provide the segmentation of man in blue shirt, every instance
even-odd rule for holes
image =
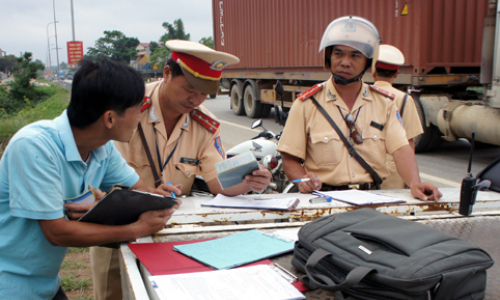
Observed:
[[[107,191],[113,184],[119,183],[136,189],[168,195],[180,192],[179,186],[161,185],[155,190],[148,188],[115,148],[113,140],[127,142],[139,123],[144,90],[144,84],[140,74],[128,66],[108,60],[97,62],[83,61],[74,78],[70,103],[66,111],[53,120],[38,121],[19,130],[11,139],[0,162],[0,299],[67,299],[60,286],[59,270],[68,247],[85,247],[130,240],[156,232],[162,229],[175,209],[145,212],[137,222],[122,226],[109,226],[67,220],[78,218],[94,204],[64,204],[64,200],[74,198],[87,192],[90,186]]]

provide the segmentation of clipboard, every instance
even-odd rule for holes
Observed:
[[[165,197],[161,195],[138,191],[134,190],[130,190],[126,187],[121,185],[114,185],[106,195],[91,209],[82,217],[77,221],[95,223],[105,225],[125,225],[133,223],[137,221],[142,213],[153,210],[161,210],[170,208],[177,204],[177,200],[170,197]]]

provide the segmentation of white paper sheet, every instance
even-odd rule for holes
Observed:
[[[357,190],[343,190],[341,191],[331,191],[327,192],[317,191],[312,192],[317,195],[331,197],[335,200],[341,201],[355,205],[364,205],[377,204],[390,203],[407,202],[393,197]]]
[[[211,300],[215,299],[224,300],[284,300],[305,299],[304,295],[268,265],[258,265],[249,267],[227,270],[172,275],[150,276],[149,278],[160,299],[165,300],[173,299],[192,300]]]
[[[297,198],[292,197],[288,198],[271,198],[267,199],[259,198],[259,200],[249,197],[230,197],[219,194],[211,200],[201,204],[201,206],[223,207],[232,208],[246,208],[263,209],[284,210],[288,210],[295,209],[300,202],[301,201]]]

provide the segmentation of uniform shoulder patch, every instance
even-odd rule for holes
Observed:
[[[296,96],[298,100],[303,101],[307,99],[315,94],[321,90],[322,90],[323,86],[323,84],[319,83],[321,84],[317,84],[305,91]]]
[[[203,126],[205,128],[209,131],[213,133],[216,133],[218,128],[220,127],[220,123],[212,118],[206,114],[202,112],[197,109],[193,109],[190,114],[192,119]]]
[[[152,105],[152,99],[150,97],[146,96],[145,95],[143,102],[143,104],[140,111],[141,113],[147,109]]]
[[[393,100],[394,100],[396,96],[395,94],[380,88],[373,85],[368,86],[373,90]]]

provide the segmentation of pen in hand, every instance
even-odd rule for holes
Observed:
[[[174,192],[171,192],[172,198],[175,199],[176,199],[176,196]],[[171,185],[171,182],[169,181],[166,183],[169,185]]]
[[[307,182],[311,181],[311,179],[309,178],[301,178],[299,179],[293,180],[292,183]],[[318,179],[318,177],[315,178]]]

